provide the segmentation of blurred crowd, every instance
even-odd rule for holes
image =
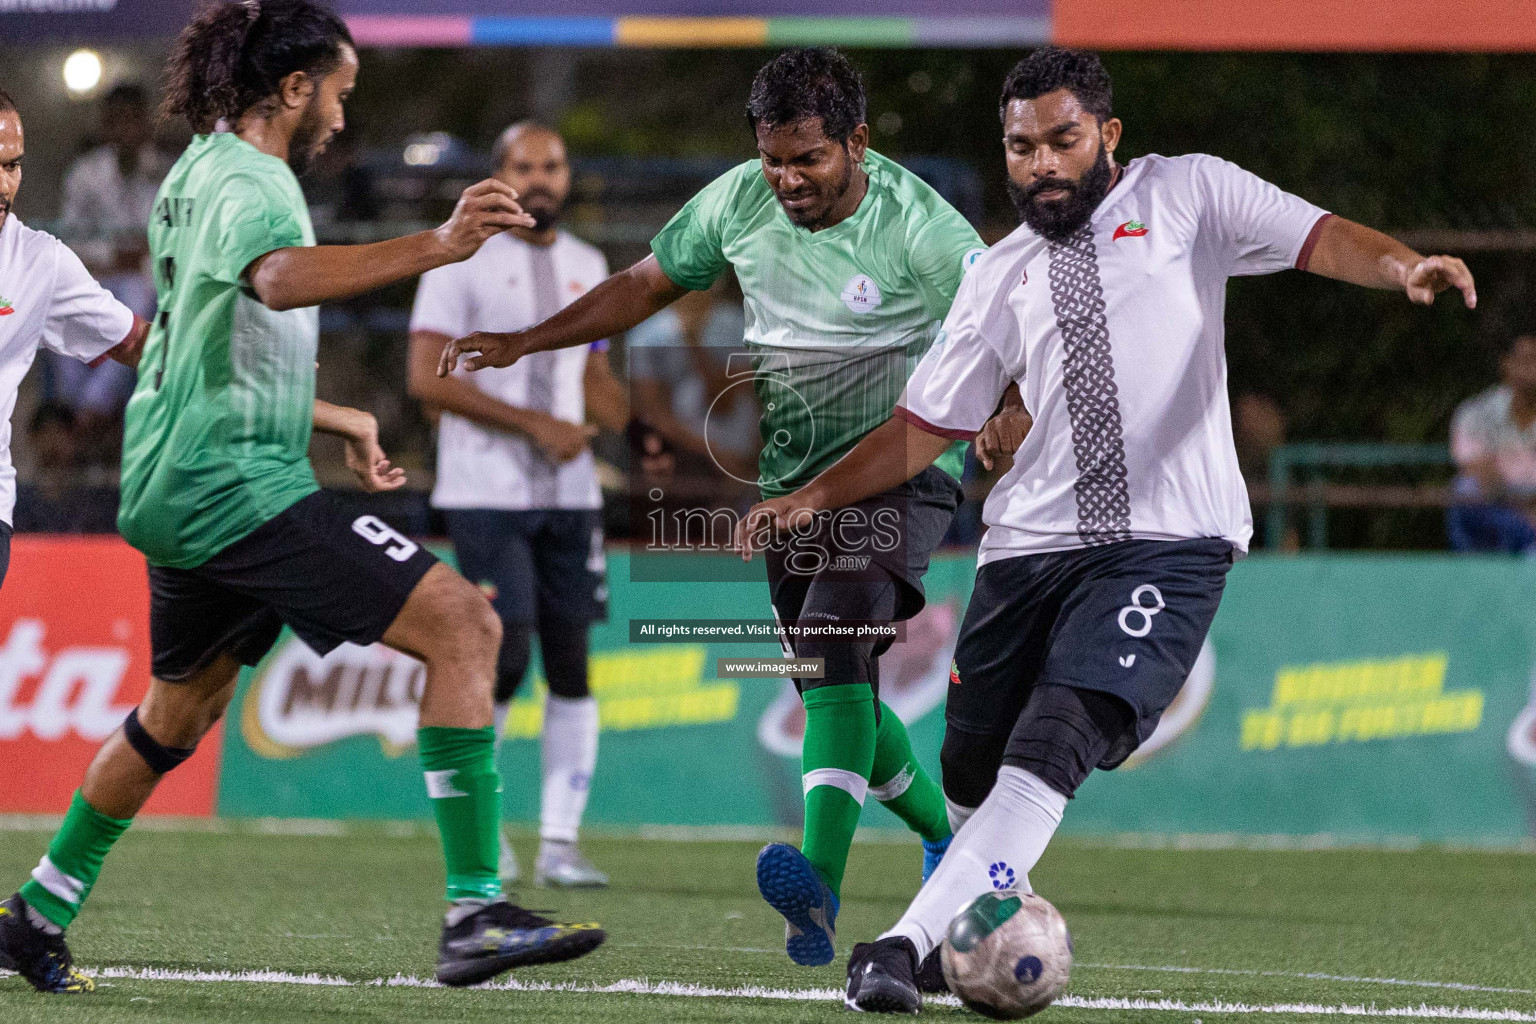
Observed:
[[[594,439],[612,537],[628,534],[622,507],[633,489],[663,485],[682,500],[696,494],[748,501],[758,447],[759,411],[751,387],[733,385],[732,351],[738,351],[745,321],[740,294],[728,276],[709,291],[692,293],[620,339],[614,339],[613,364],[627,384],[632,421],[624,435]],[[44,351],[15,423],[20,474],[15,527],[29,532],[111,532],[115,529],[116,477],[123,410],[136,382],[132,371],[110,360],[92,368]],[[101,99],[94,141],[71,162],[63,183],[61,214],[53,227],[111,293],[142,317],[153,318],[156,301],[145,233],[157,188],[176,155],[155,133],[150,94],[141,86],[123,83]],[[1515,336],[1501,362],[1498,382],[1459,406],[1448,438],[1455,479],[1444,491],[1446,538],[1453,551],[1536,552],[1536,330]],[[431,483],[433,418],[406,397],[404,340],[407,312],[366,297],[325,312],[326,342],[320,377],[322,395],[373,409],[393,458],[416,475],[414,494],[423,495]],[[356,127],[342,134],[303,183],[317,229],[367,226],[387,214],[380,183],[358,147]],[[1288,441],[1287,414],[1274,396],[1251,392],[1233,396],[1233,426],[1240,462],[1254,492],[1258,545],[1294,550],[1301,544],[1295,527],[1265,538],[1263,527],[1271,456]],[[997,476],[968,459],[965,503],[948,541],[967,545],[979,539],[981,501]],[[424,498],[397,504],[400,526],[418,532],[438,532]],[[323,483],[342,482],[338,456],[319,445],[314,455]],[[422,146],[441,146],[437,136],[423,136]]]

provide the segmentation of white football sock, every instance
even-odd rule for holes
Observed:
[[[993,889],[1014,888],[1031,892],[1027,873],[1034,867],[1061,821],[1067,799],[1030,772],[1004,765],[990,794],[958,832],[937,870],[923,887],[899,922],[881,937],[904,936],[914,943],[920,960],[940,944],[952,919],[968,902]]]
[[[945,802],[947,817],[953,834],[958,834],[964,825],[976,811],[976,807],[966,807],[957,803],[945,795]]]
[[[549,693],[545,703],[542,749],[543,776],[540,837],[544,841],[575,842],[588,797],[597,755],[599,727],[599,710],[595,697],[564,698]]]

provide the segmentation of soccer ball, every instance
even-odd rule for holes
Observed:
[[[1011,1020],[1031,1016],[1052,1003],[1068,983],[1072,958],[1072,942],[1064,919],[1049,902],[1035,894],[1006,889],[984,894],[967,905],[951,922],[941,949],[942,972],[951,990],[971,1009],[993,1019]]]

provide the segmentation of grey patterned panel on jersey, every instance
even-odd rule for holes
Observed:
[[[796,348],[773,348],[748,344],[756,356],[753,380],[763,413],[762,430],[764,448],[760,461],[761,484],[790,490],[803,485],[890,417],[917,360],[907,349],[853,344]]]
[[[552,246],[531,246],[530,253],[535,322],[542,322],[562,309]],[[556,352],[542,352],[523,357],[528,366],[526,408],[553,415],[556,371],[560,355]],[[531,442],[527,446],[530,457],[525,467],[529,488],[530,506],[534,508],[549,508],[558,505],[558,465],[547,457],[543,451]]]
[[[1056,322],[1065,342],[1064,379],[1078,479],[1073,483],[1078,512],[1077,533],[1087,545],[1101,545],[1130,539],[1130,510],[1123,427],[1106,315],[1106,306],[1091,226],[1085,225],[1066,239],[1049,245],[1049,281]]]

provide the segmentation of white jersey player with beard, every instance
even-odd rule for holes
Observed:
[[[1211,156],[1143,157],[1119,168],[1112,159],[1123,125],[1110,115],[1110,77],[1092,53],[1044,47],[1019,63],[1005,80],[1001,105],[1010,189],[1025,223],[979,259],[962,283],[939,338],[917,367],[892,418],[800,491],[756,505],[745,521],[760,535],[762,516],[783,528],[810,512],[850,505],[922,470],[952,442],[986,431],[1014,382],[1033,425],[986,505],[977,579],[956,650],[941,763],[955,840],[898,924],[873,943],[856,944],[849,962],[847,1003],[862,1011],[917,1012],[921,989],[942,988],[933,956],[958,910],[996,888],[1023,888],[1078,787],[1095,768],[1115,768],[1148,736],[1183,684],[1214,616],[1231,559],[1246,551],[1253,525],[1231,433],[1224,344],[1225,289],[1228,278],[1298,268],[1359,285],[1401,291],[1419,305],[1454,287],[1475,306],[1472,276],[1458,259],[1422,256],[1381,233],[1330,214],[1227,162]],[[737,539],[749,558],[753,533],[743,529]]]
[[[980,430],[1009,382],[1016,382],[1035,425],[986,502],[979,564],[1013,556],[1073,549],[1110,540],[1222,537],[1244,552],[1252,535],[1251,509],[1235,451],[1228,398],[1224,329],[1226,283],[1230,277],[1306,267],[1328,213],[1224,160],[1204,155],[1133,159],[1085,225],[1055,244],[1024,224],[981,257],[963,282],[939,342],[913,373],[898,414],[918,426],[973,435]]]

